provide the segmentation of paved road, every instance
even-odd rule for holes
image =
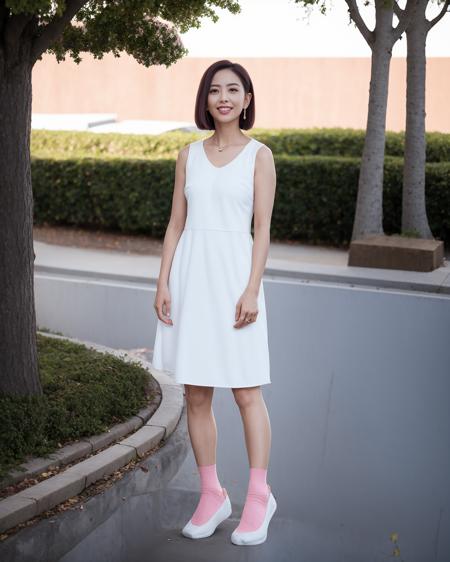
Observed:
[[[85,503],[83,510],[68,511],[24,530],[0,545],[0,559],[10,562],[140,562],[148,560],[154,562],[294,562],[301,561],[310,562],[353,561],[370,560],[371,542],[363,535],[345,538],[344,524],[337,521],[335,528],[328,528],[308,512],[308,505],[302,502],[301,486],[295,487],[296,479],[286,466],[285,478],[277,478],[276,483],[269,479],[280,506],[270,523],[268,539],[264,544],[250,547],[242,547],[231,544],[230,535],[238,524],[245,492],[247,470],[244,450],[239,440],[234,444],[236,455],[226,454],[224,449],[240,437],[237,415],[225,424],[222,418],[224,403],[232,400],[231,393],[223,392],[215,397],[220,439],[218,454],[218,473],[232,500],[233,512],[231,517],[220,525],[213,536],[199,540],[185,539],[180,530],[194,510],[198,499],[198,477],[192,452],[188,444],[187,420],[185,409],[176,430],[162,449],[141,464],[149,468],[148,472],[137,469],[98,496],[93,497]]]

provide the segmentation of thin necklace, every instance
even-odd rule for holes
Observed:
[[[220,144],[214,143],[212,143],[216,146],[217,146],[219,152],[222,152],[226,147],[236,145],[235,143],[234,143],[220,147]],[[238,146],[240,146],[239,144]]]

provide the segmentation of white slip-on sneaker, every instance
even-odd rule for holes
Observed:
[[[217,526],[231,515],[232,511],[231,503],[227,492],[225,488],[222,488],[225,496],[225,500],[215,513],[209,518],[207,522],[202,525],[194,525],[190,519],[182,530],[182,534],[188,538],[197,539],[211,536],[215,531]]]
[[[277,503],[273,495],[269,486],[270,493],[265,516],[263,522],[259,528],[254,531],[242,532],[233,531],[231,538],[231,543],[238,545],[256,545],[265,542],[267,536],[267,532],[270,521],[277,508]]]

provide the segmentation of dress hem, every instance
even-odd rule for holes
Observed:
[[[183,384],[183,385],[187,384],[195,386],[201,386],[219,388],[249,388],[257,386],[262,386],[267,384],[271,384],[272,381],[264,381],[252,384],[247,384],[249,383],[243,384],[213,384],[205,382],[201,382],[195,381],[197,382],[180,381],[176,379],[173,375],[171,375],[175,382],[179,384]]]
[[[201,383],[195,382],[196,383],[190,382],[184,382],[174,381],[180,384],[184,384],[182,385],[188,384],[194,386],[201,386],[217,388],[249,388],[259,386],[263,386],[269,384],[273,381],[271,381],[262,382],[254,384],[236,385],[229,385],[217,384],[219,385]]]

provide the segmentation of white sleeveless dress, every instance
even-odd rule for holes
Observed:
[[[252,138],[231,162],[220,168],[212,164],[206,154],[202,139],[191,143],[186,164],[186,179],[184,191],[187,202],[187,215],[184,229],[179,240],[173,257],[168,283],[171,300],[171,318],[174,325],[168,325],[157,318],[157,324],[152,363],[155,368],[167,372],[177,383],[217,387],[248,387],[271,383],[265,299],[262,281],[258,297],[258,313],[256,321],[234,329],[236,304],[248,284],[251,271],[253,239],[251,233],[254,191],[254,170],[256,154],[262,143]]]

